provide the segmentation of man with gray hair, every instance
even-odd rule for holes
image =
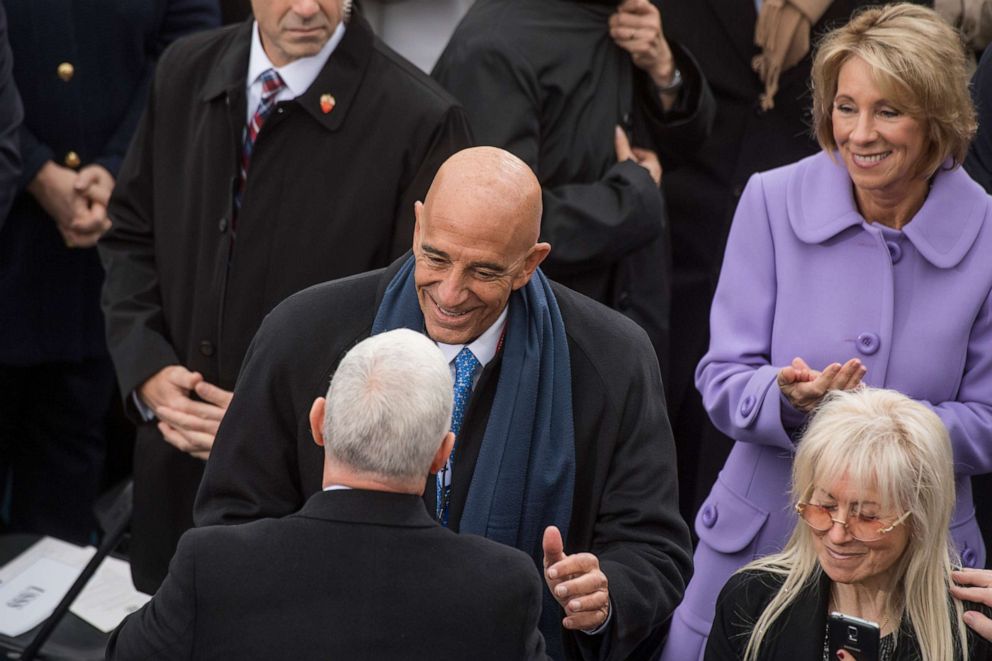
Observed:
[[[474,535],[458,535],[434,522],[421,501],[428,474],[445,466],[455,438],[448,428],[453,406],[452,383],[447,364],[436,344],[415,331],[400,329],[370,337],[353,347],[339,363],[326,396],[315,399],[308,415],[314,442],[324,447],[323,490],[311,496],[300,512],[283,519],[267,519],[239,526],[218,526],[191,530],[182,537],[165,582],[149,604],[126,620],[110,639],[107,658],[310,658],[439,659],[544,659],[544,643],[538,628],[541,605],[541,580],[527,554]]]

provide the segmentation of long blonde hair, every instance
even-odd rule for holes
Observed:
[[[912,512],[904,525],[909,529],[909,544],[895,566],[892,611],[905,611],[920,646],[923,661],[946,661],[956,656],[968,661],[967,631],[961,619],[961,603],[953,599],[954,626],[948,611],[950,572],[958,562],[948,531],[955,500],[953,465],[948,432],[936,414],[923,405],[891,390],[864,388],[853,391],[831,393],[818,408],[799,443],[792,470],[792,491],[795,502],[807,500],[814,488],[846,478],[856,491],[878,490],[882,511]],[[784,577],[784,582],[755,623],[745,651],[744,661],[757,661],[767,632],[807,586],[819,580],[821,572],[811,529],[797,519],[797,525],[782,552],[753,561],[739,571],[760,570]]]

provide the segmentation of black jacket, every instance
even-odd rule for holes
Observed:
[[[533,167],[543,188],[542,238],[554,248],[542,268],[554,280],[624,313],[646,330],[664,368],[667,362],[671,276],[668,228],[662,195],[645,169],[630,161],[617,163],[613,128],[620,124],[630,131],[633,145],[657,151],[666,173],[699,146],[710,130],[716,105],[690,53],[672,44],[686,85],[675,108],[665,114],[648,75],[633,65],[629,54],[618,47],[609,35],[608,20],[618,3],[556,0],[477,0],[458,26],[431,75],[464,104],[478,143],[503,147]]]
[[[75,361],[106,356],[107,350],[99,298],[103,275],[96,249],[67,249],[54,221],[25,189],[47,160],[64,166],[71,151],[78,157],[78,167],[95,163],[104,166],[115,178],[146,103],[156,61],[167,45],[183,34],[216,26],[220,18],[214,0],[105,0],[83,3],[72,0],[3,0],[9,20],[9,37],[14,59],[13,73],[24,105],[24,120],[18,132],[23,165],[15,202],[0,232],[0,364],[19,365]]]
[[[760,571],[737,573],[728,581],[717,600],[716,614],[708,640],[704,661],[738,661],[742,659],[754,623],[783,584],[783,577]],[[830,578],[822,571],[819,579],[806,586],[796,600],[775,622],[767,633],[759,657],[760,661],[819,661],[823,656],[830,591]],[[897,644],[892,661],[920,661],[920,652],[911,623],[905,616],[901,623]],[[992,645],[969,630],[969,652],[971,661],[985,661],[992,658]],[[981,610],[988,613],[987,607],[966,603],[966,610]],[[958,656],[948,661],[960,661]]]
[[[534,661],[547,658],[537,625],[541,607],[542,580],[526,554],[474,535],[457,535],[433,522],[417,496],[357,490],[316,493],[299,512],[283,519],[190,530],[181,541],[165,582],[149,604],[125,620],[109,641],[107,659],[295,659],[417,660],[462,659]]]
[[[432,81],[381,43],[358,13],[310,89],[296,99],[279,103],[256,139],[235,238],[232,234],[232,196],[236,183],[246,109],[245,88],[251,37],[251,21],[195,36],[177,43],[163,55],[145,114],[120,174],[109,212],[115,224],[98,246],[108,273],[103,295],[109,346],[127,406],[134,412],[130,393],[167,364],[180,364],[223,388],[231,390],[250,341],[265,315],[283,298],[314,283],[380,267],[410,247],[414,202],[423,199],[440,163],[471,141],[463,110]],[[153,425],[141,426],[136,446],[133,569],[139,587],[153,591],[161,580],[180,534],[191,525],[192,502],[204,463],[166,445]],[[325,114],[319,99],[332,94],[337,104]]]
[[[596,554],[608,578],[614,613],[606,635],[562,634],[569,657],[653,658],[661,628],[681,598],[690,567],[688,529],[677,511],[673,442],[665,411],[658,365],[645,333],[629,320],[587,298],[553,283],[553,289],[564,320],[570,355],[577,470],[566,552],[589,551]],[[251,346],[231,406],[222,424],[197,499],[196,524],[234,523],[294,512],[309,495],[320,489],[322,454],[311,438],[307,415],[314,398],[324,393],[337,363],[355,343],[367,337],[382,293],[399,263],[387,269],[315,286],[288,299],[269,315]],[[456,530],[466,497],[499,373],[481,377],[464,420],[459,441],[459,465],[452,488],[451,525]]]

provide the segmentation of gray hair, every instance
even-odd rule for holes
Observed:
[[[428,474],[432,460],[450,426],[453,402],[452,383],[448,365],[437,346],[424,335],[407,329],[398,329],[370,337],[353,347],[340,362],[328,390],[323,430],[326,451],[329,457],[356,470],[391,479],[423,479]]]

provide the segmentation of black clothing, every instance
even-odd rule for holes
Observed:
[[[667,422],[657,361],[644,332],[624,317],[578,294],[551,283],[565,324],[570,355],[576,459],[573,504],[566,553],[586,551],[596,554],[607,577],[615,613],[604,635],[562,632],[568,658],[652,658],[658,649],[661,629],[681,597],[689,571],[688,529],[677,511],[672,439]],[[290,513],[321,486],[322,451],[312,442],[307,415],[314,398],[324,393],[337,363],[354,344],[368,336],[383,291],[402,261],[390,268],[312,287],[286,300],[267,317],[248,352],[230,409],[222,424],[197,499],[195,517],[198,525],[239,522]],[[464,418],[451,497],[450,525],[457,530],[498,378],[497,364],[488,378],[484,372]],[[433,488],[426,497],[433,503]]]
[[[115,223],[99,245],[108,273],[104,294],[108,339],[126,403],[134,412],[130,394],[162,368],[177,363],[230,391],[250,341],[264,316],[283,298],[313,283],[379,267],[410,247],[414,202],[423,199],[440,163],[471,141],[463,111],[438,86],[379,41],[359,14],[352,17],[343,37],[310,88],[298,98],[278,103],[256,138],[234,239],[231,207],[246,116],[246,81],[252,25],[249,21],[185,40],[163,56],[148,108],[120,174],[109,212]],[[132,566],[138,587],[152,592],[166,573],[167,562],[182,531],[191,526],[192,502],[204,463],[167,445],[152,424],[140,428],[136,447]],[[329,112],[322,110],[321,96],[331,94],[337,102]]]
[[[373,491],[324,491],[311,496],[301,511],[282,519],[190,530],[182,537],[167,578],[151,602],[123,622],[109,642],[107,659],[368,659],[403,659],[433,661],[441,659],[544,660],[544,642],[537,629],[543,584],[529,557],[521,552],[474,535],[457,535],[433,522],[417,496]]]
[[[754,623],[783,584],[784,577],[761,571],[747,571],[734,575],[723,588],[717,602],[715,619],[708,639],[704,661],[738,661],[742,659]],[[823,636],[827,621],[831,583],[829,577],[821,571],[768,630],[759,657],[759,661],[793,661],[822,658]],[[920,652],[911,623],[905,616],[900,625],[898,641],[891,661],[919,661]],[[985,661],[992,658],[992,644],[968,629],[969,657],[971,661]],[[988,607],[966,602],[965,609],[989,613]],[[957,655],[953,661],[959,661],[961,657]]]
[[[17,192],[21,166],[18,131],[23,117],[23,108],[13,78],[13,64],[11,50],[9,45],[6,13],[0,4],[0,230],[3,225]]]
[[[617,163],[613,129],[619,124],[632,131],[632,145],[657,151],[664,169],[676,165],[684,155],[695,150],[709,132],[715,110],[713,99],[691,55],[673,45],[685,86],[677,106],[665,114],[649,76],[633,65],[629,54],[618,47],[609,35],[608,20],[616,4],[545,0],[478,0],[461,21],[431,75],[464,104],[478,144],[503,147],[533,167],[544,190],[541,238],[553,247],[542,267],[550,278],[624,313],[645,329],[663,366],[667,365],[670,290],[670,262],[668,230],[662,197],[646,169],[631,161]]]

